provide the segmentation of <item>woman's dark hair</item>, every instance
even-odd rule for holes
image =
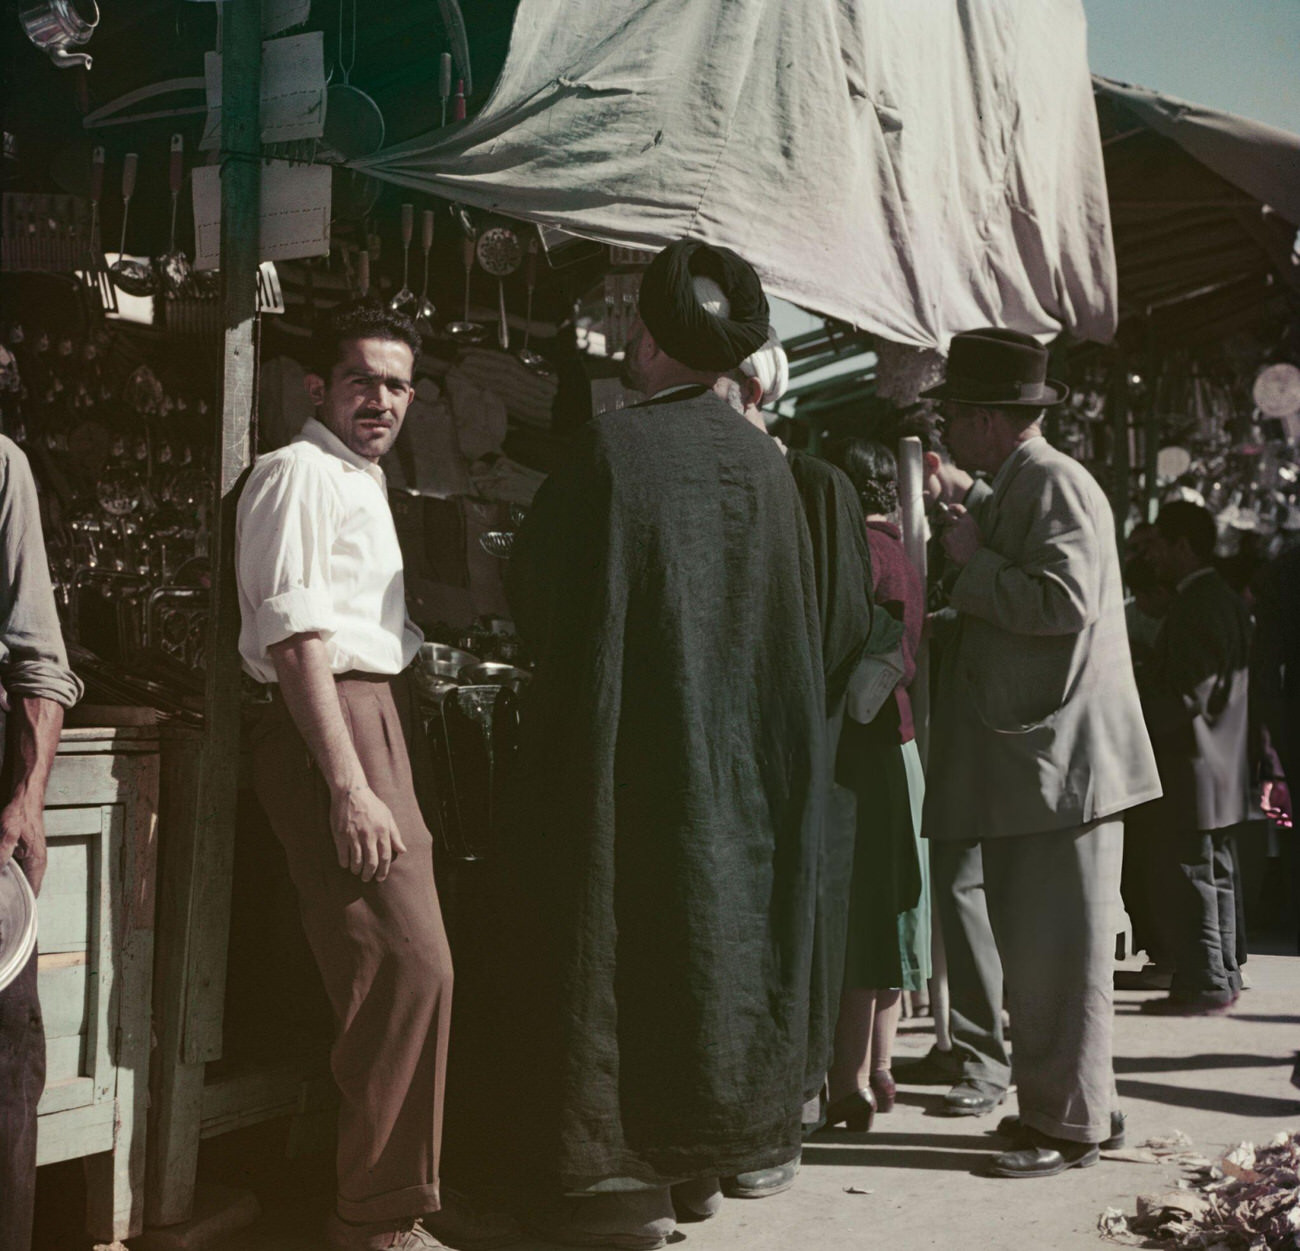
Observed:
[[[826,459],[844,472],[857,490],[865,513],[869,515],[890,515],[898,509],[897,464],[894,454],[881,443],[855,437],[846,437],[829,444],[826,450]]]
[[[1185,538],[1195,556],[1204,561],[1213,559],[1217,538],[1217,527],[1213,514],[1203,506],[1184,500],[1176,500],[1162,506],[1155,524],[1162,538],[1171,544]]]
[[[342,358],[341,345],[346,342],[362,339],[392,340],[405,343],[417,359],[421,349],[421,336],[412,319],[373,302],[353,302],[337,306],[328,312],[317,324],[314,332],[310,368],[328,382],[334,367]]]

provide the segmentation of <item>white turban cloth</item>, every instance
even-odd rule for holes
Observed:
[[[763,346],[743,361],[739,367],[743,373],[758,380],[762,387],[761,403],[767,405],[775,402],[783,396],[789,384],[789,368],[787,356],[775,330],[769,326],[769,336]]]

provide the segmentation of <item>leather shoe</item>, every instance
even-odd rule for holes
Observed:
[[[670,1188],[673,1205],[678,1223],[696,1223],[711,1219],[721,1210],[723,1200],[718,1177],[710,1177],[675,1184]]]
[[[832,1129],[842,1124],[851,1132],[869,1133],[872,1128],[877,1109],[876,1096],[871,1088],[862,1088],[830,1102],[826,1108],[825,1129]]]
[[[1097,1144],[1068,1141],[1054,1138],[1028,1128],[1025,1132],[1024,1145],[993,1157],[986,1168],[988,1175],[1007,1178],[1029,1178],[1053,1176],[1069,1169],[1090,1167],[1098,1162],[1101,1150]]]
[[[730,1198],[755,1199],[769,1197],[790,1189],[800,1168],[801,1153],[789,1161],[770,1168],[743,1173],[732,1177],[726,1177],[721,1180],[722,1193]]]
[[[524,1235],[522,1229],[514,1219],[503,1213],[486,1210],[461,1193],[444,1186],[441,1193],[442,1205],[438,1211],[422,1217],[420,1224],[440,1242],[465,1251],[487,1251],[522,1241]]]
[[[1099,1144],[1099,1149],[1103,1151],[1116,1150],[1124,1146],[1126,1139],[1126,1118],[1124,1112],[1115,1109],[1110,1116],[1110,1136]],[[1002,1118],[995,1131],[996,1135],[1018,1142],[1022,1142],[1029,1131],[1023,1124],[1017,1114]]]
[[[961,1081],[963,1077],[963,1062],[955,1050],[940,1050],[936,1043],[924,1056],[914,1060],[895,1060],[893,1067],[895,1080],[903,1085],[950,1085]]]
[[[942,1113],[949,1116],[979,1116],[989,1114],[1006,1100],[1006,1089],[978,1079],[966,1079],[956,1084],[943,1098]]]
[[[1188,997],[1170,995],[1164,998],[1145,1001],[1140,1006],[1140,1012],[1145,1015],[1191,1017],[1220,1015],[1226,1013],[1235,1005],[1238,995],[1232,992],[1207,992]]]

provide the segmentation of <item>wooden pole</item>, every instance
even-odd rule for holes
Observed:
[[[923,490],[924,478],[923,448],[919,438],[910,436],[900,440],[898,458],[898,477],[903,543],[908,558],[920,574],[923,588],[927,586],[927,528]],[[923,766],[928,760],[930,705],[929,695],[930,674],[928,641],[923,638],[918,652],[916,672],[909,693],[918,750]]]
[[[177,790],[186,789],[193,800],[173,807],[175,823],[161,832],[165,842],[159,907],[155,1005],[159,1043],[154,1069],[146,1218],[149,1225],[171,1225],[188,1220],[193,1212],[205,1064],[220,1057],[239,769],[240,667],[237,649],[239,614],[234,582],[233,543],[237,486],[250,458],[250,432],[255,396],[256,275],[259,257],[261,0],[223,0],[221,239],[221,277],[224,347],[219,426],[215,434],[211,536],[212,589],[206,648],[205,722],[196,751],[173,779]]]

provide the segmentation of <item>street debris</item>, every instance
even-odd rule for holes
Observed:
[[[873,1190],[850,1185],[843,1188],[843,1193],[854,1195],[870,1195],[875,1194]]]
[[[1243,1141],[1213,1164],[1193,1151],[1191,1141],[1179,1132],[1162,1140],[1148,1140],[1138,1148],[1162,1160],[1198,1170],[1196,1178],[1180,1181],[1180,1189],[1138,1197],[1134,1217],[1110,1206],[1099,1216],[1098,1231],[1109,1240],[1131,1246],[1148,1246],[1154,1243],[1183,1251],[1297,1251],[1300,1247],[1300,1133],[1284,1131],[1262,1147]]]

